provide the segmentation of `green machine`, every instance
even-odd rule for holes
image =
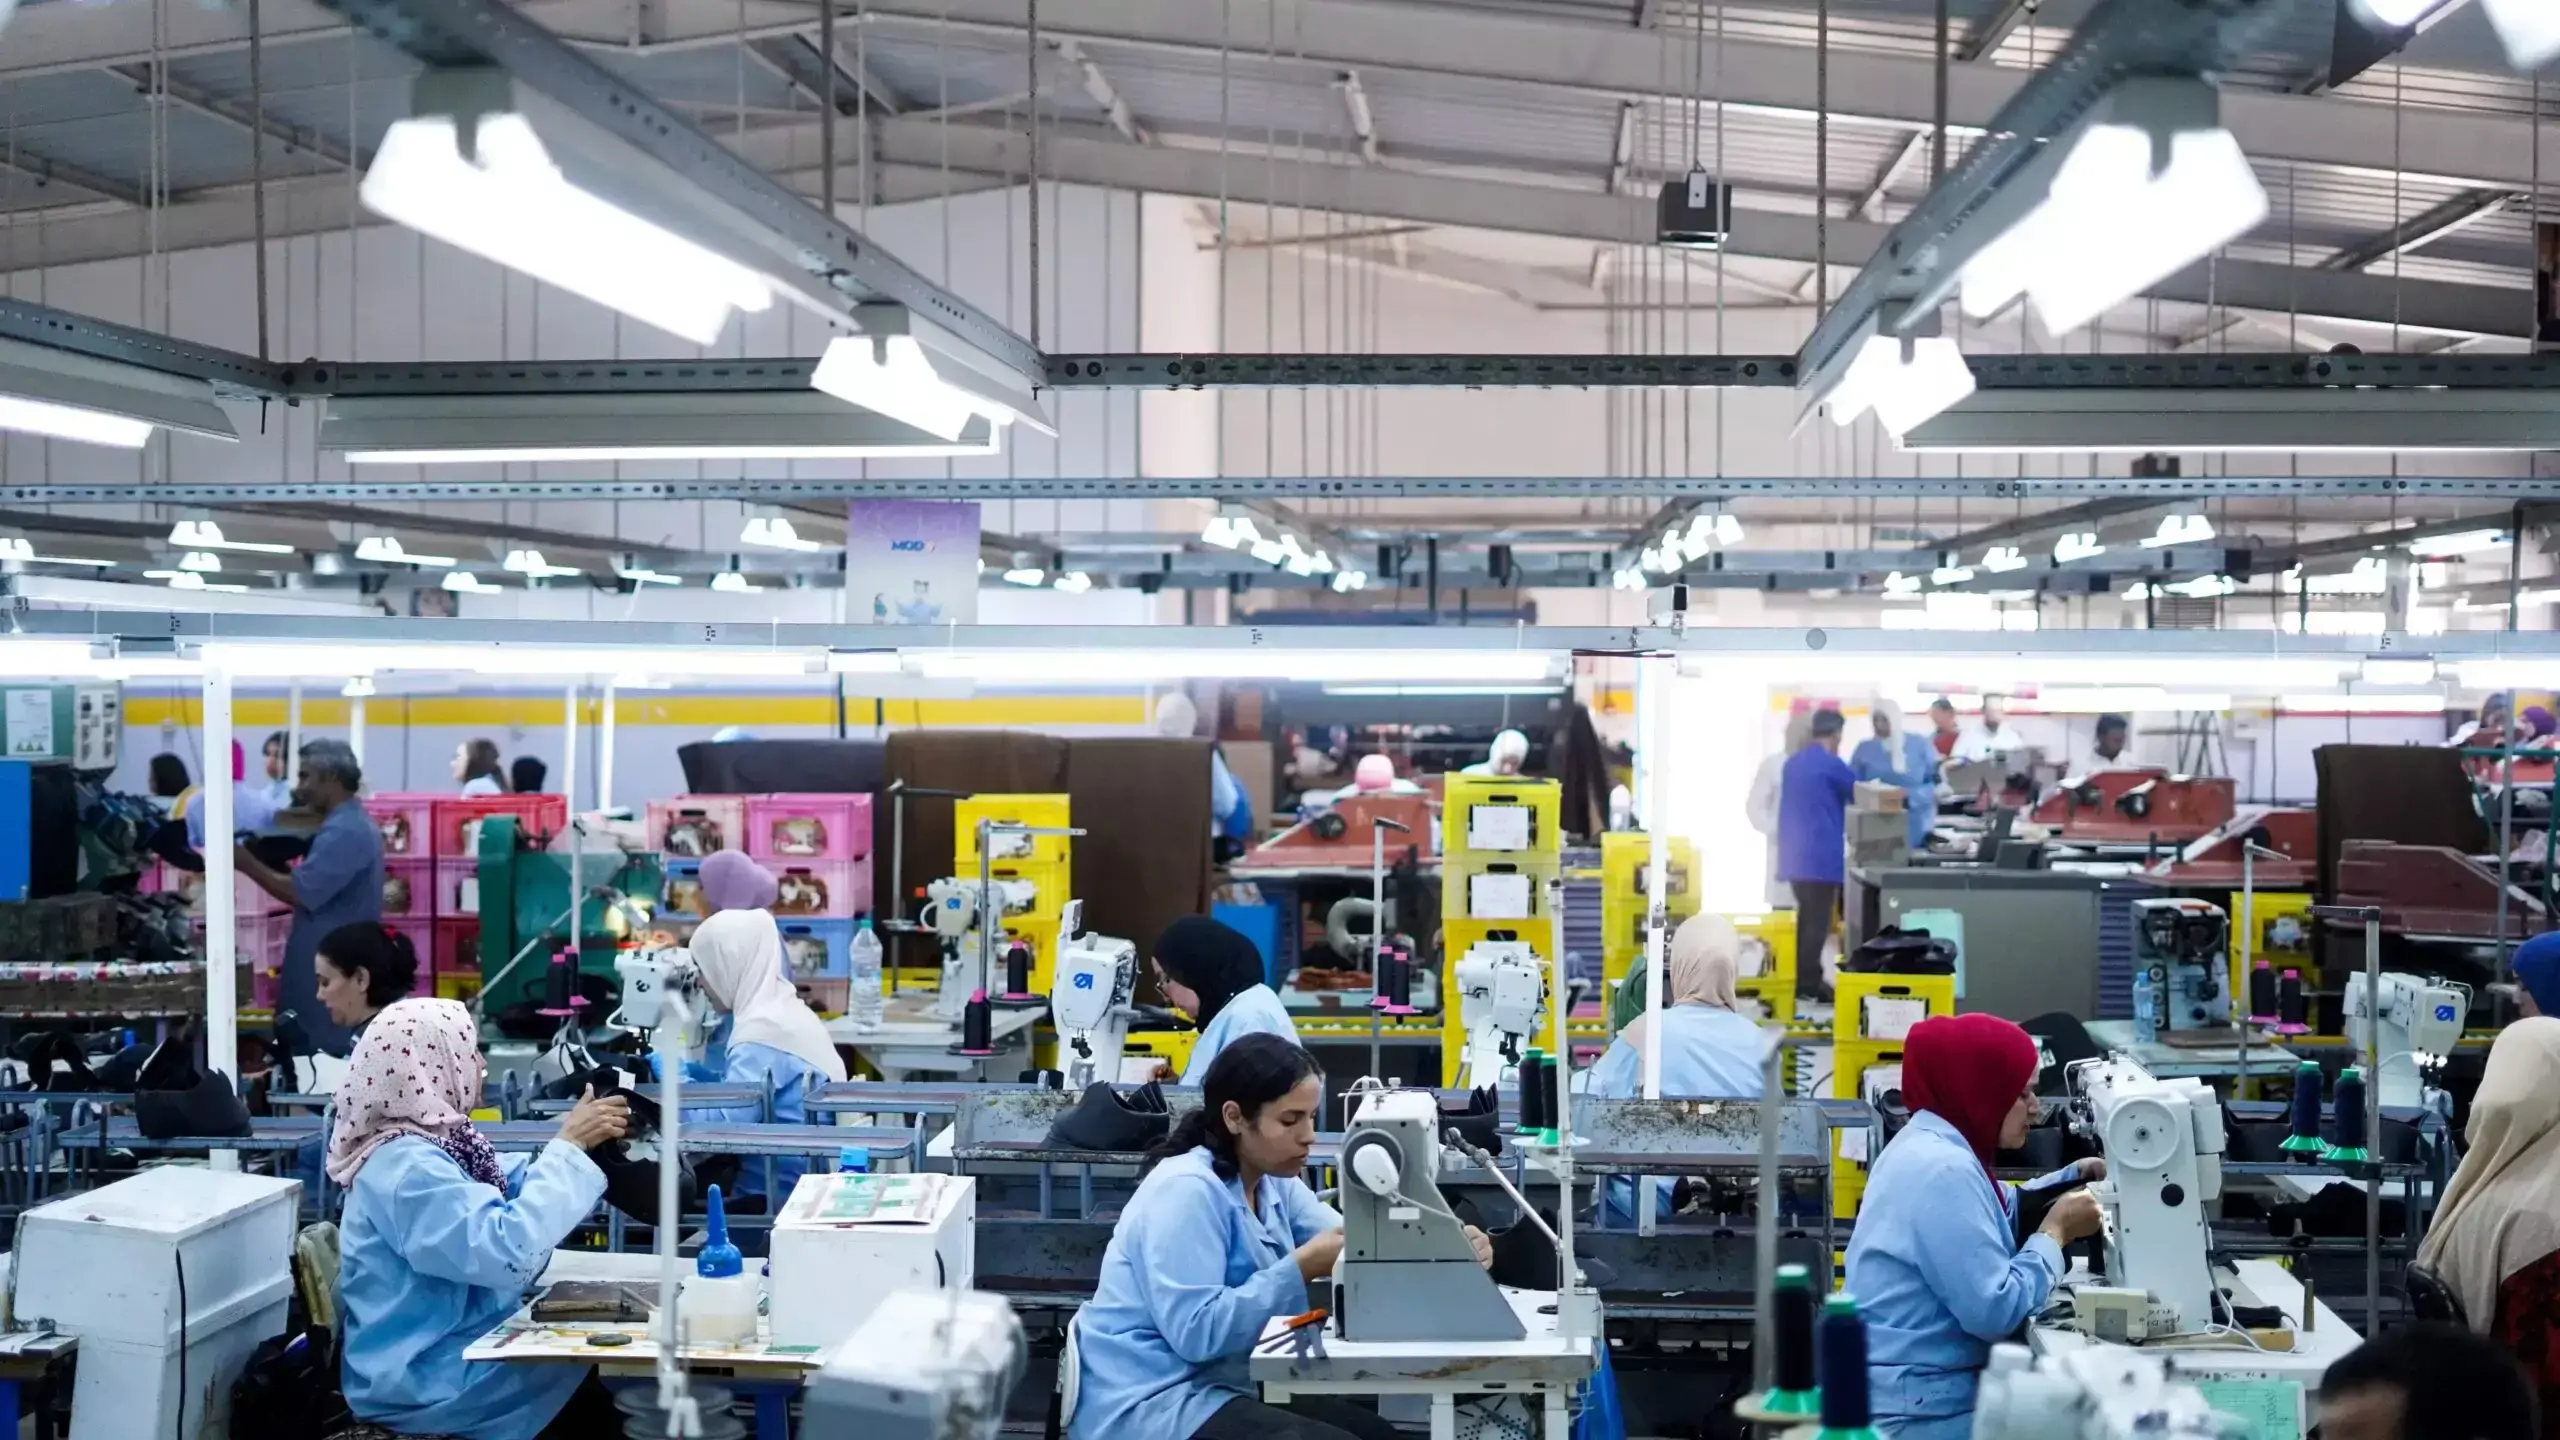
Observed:
[[[481,965],[485,1013],[496,1017],[512,1006],[543,1001],[551,958],[570,942],[571,855],[528,848],[518,818],[492,815],[478,822],[477,842]],[[602,1023],[620,986],[614,960],[633,929],[628,910],[593,893],[600,888],[613,891],[643,916],[655,916],[663,895],[664,869],[661,855],[605,849],[574,857],[578,867],[576,937],[581,991],[604,998],[601,1006],[588,1007],[588,1022]],[[534,949],[509,969],[529,944]]]
[[[43,683],[15,682],[0,686],[0,757],[33,762],[62,761],[83,772],[110,771],[117,766],[124,726],[120,682]]]

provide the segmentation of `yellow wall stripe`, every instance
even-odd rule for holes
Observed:
[[[849,727],[869,728],[877,717],[897,727],[1141,726],[1147,721],[1144,696],[1081,696],[992,696],[935,700],[848,698],[845,713]],[[712,730],[728,725],[832,728],[837,714],[835,698],[826,695],[618,695],[614,715],[617,726],[671,726]],[[367,727],[526,729],[556,726],[563,720],[563,701],[548,696],[379,696],[368,702]],[[128,693],[124,709],[128,726],[199,728],[202,722],[201,697]],[[245,698],[234,702],[234,725],[243,733],[284,728],[288,706],[283,699]],[[349,702],[335,695],[306,697],[303,708],[304,725],[316,729],[345,728],[349,715]],[[600,699],[584,700],[580,723],[595,724],[601,717]]]

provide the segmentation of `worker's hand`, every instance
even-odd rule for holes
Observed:
[[[250,871],[261,867],[261,863],[246,845],[235,843],[234,852],[235,871]]]
[[[625,1097],[617,1095],[599,1099],[590,1084],[584,1090],[578,1102],[563,1119],[557,1137],[584,1151],[625,1137],[628,1131],[630,1118],[629,1102]]]
[[[1464,1230],[1479,1265],[1489,1270],[1493,1262],[1494,1257],[1492,1244],[1488,1236],[1479,1228],[1469,1224]]]
[[[1303,1279],[1310,1283],[1331,1277],[1344,1242],[1344,1231],[1334,1228],[1297,1247],[1295,1257]]]
[[[2075,1162],[2074,1168],[2080,1180],[2084,1182],[2096,1182],[2106,1180],[2108,1172],[2106,1162],[2102,1157],[2087,1157]]]
[[[2075,1190],[2060,1198],[2047,1213],[2040,1230],[2062,1247],[2101,1232],[2102,1224],[2101,1208],[2095,1196],[2085,1188]]]
[[[1157,1083],[1170,1084],[1178,1083],[1179,1075],[1168,1061],[1159,1061],[1152,1074],[1152,1080]]]

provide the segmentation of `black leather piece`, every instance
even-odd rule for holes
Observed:
[[[1930,936],[1927,931],[1907,931],[1889,926],[1867,939],[1839,966],[1843,972],[1885,974],[1951,975],[1955,968],[1955,947],[1952,942]]]
[[[1152,1083],[1124,1095],[1108,1083],[1096,1082],[1088,1087],[1076,1105],[1053,1122],[1048,1143],[1062,1148],[1103,1153],[1140,1153],[1165,1139],[1170,1127],[1170,1118],[1160,1088]]]
[[[1491,1154],[1501,1154],[1498,1093],[1492,1086],[1471,1090],[1468,1101],[1459,1105],[1442,1104],[1440,1113],[1443,1130],[1455,1130],[1468,1143]]]
[[[146,1138],[158,1139],[188,1136],[246,1136],[252,1131],[245,1103],[225,1074],[199,1066],[194,1054],[192,1036],[181,1035],[163,1044],[143,1065],[137,1078],[134,1106],[138,1128]]]

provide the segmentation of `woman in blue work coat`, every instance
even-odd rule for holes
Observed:
[[[1263,959],[1249,938],[1225,924],[1206,917],[1185,917],[1171,924],[1156,941],[1155,960],[1164,995],[1193,1020],[1200,1034],[1179,1083],[1199,1086],[1221,1052],[1245,1034],[1265,1033],[1296,1043],[1295,1027],[1276,993],[1265,983]]]
[[[703,1065],[688,1067],[688,1079],[769,1090],[774,1123],[806,1124],[806,1099],[827,1082],[845,1082],[848,1072],[824,1027],[786,977],[781,937],[773,917],[761,909],[724,909],[701,922],[689,943],[704,993],[720,1016],[708,1037]],[[686,1123],[754,1123],[766,1119],[762,1101],[731,1107],[684,1107]],[[776,1207],[808,1169],[805,1158],[773,1161]],[[750,1156],[742,1166],[736,1189],[743,1196],[764,1195],[766,1162]]]
[[[1701,914],[1686,919],[1674,934],[1665,966],[1667,998],[1657,1018],[1644,1015],[1642,971],[1618,992],[1622,1002],[1633,996],[1635,1010],[1590,1074],[1589,1092],[1604,1100],[1641,1097],[1646,1054],[1658,1046],[1661,1052],[1659,1096],[1666,1098],[1756,1098],[1763,1086],[1763,1064],[1772,1037],[1743,1012],[1737,985],[1741,940],[1732,923],[1720,916]],[[1613,1177],[1606,1188],[1611,1224],[1630,1224],[1634,1213],[1632,1177]],[[1669,1185],[1657,1186],[1658,1213],[1671,1214]]]
[[[2043,1309],[2065,1270],[2062,1247],[2099,1231],[2100,1207],[2085,1188],[2062,1196],[2022,1246],[2016,1236],[2018,1188],[1996,1179],[1994,1154],[2023,1144],[2038,1108],[2033,1088],[2039,1064],[2034,1042],[2019,1026],[1986,1014],[1922,1020],[1904,1042],[1902,1081],[1912,1120],[1885,1148],[1874,1166],[1847,1255],[1846,1281],[1868,1325],[1868,1354],[1875,1426],[1890,1440],[1969,1440],[1979,1376],[1993,1343],[2006,1339]],[[2104,1178],[2104,1161],[2089,1159],[2031,1182],[2038,1189]]]
[[[1923,852],[1936,817],[1939,779],[1938,758],[1929,740],[1909,730],[1899,704],[1881,696],[1873,702],[1871,717],[1873,736],[1857,745],[1851,757],[1851,768],[1857,780],[1887,783],[1903,789],[1909,849]]]
[[[1270,1320],[1307,1311],[1309,1283],[1331,1276],[1342,1247],[1341,1215],[1318,1200],[1302,1179],[1323,1094],[1313,1060],[1295,1043],[1267,1034],[1249,1034],[1224,1047],[1203,1078],[1202,1107],[1186,1114],[1152,1155],[1107,1247],[1095,1296],[1073,1321],[1077,1359],[1068,1440],[1393,1440],[1397,1432],[1371,1412],[1337,1397],[1303,1397],[1282,1408],[1262,1402],[1248,1376],[1248,1356]],[[1490,1261],[1490,1245],[1471,1229],[1480,1260]]]
[[[519,1307],[553,1255],[603,1196],[606,1178],[585,1152],[627,1133],[628,1101],[585,1096],[539,1154],[498,1156],[467,1118],[479,1099],[483,1070],[475,1026],[462,1004],[445,1000],[408,998],[385,1009],[366,1027],[338,1091],[326,1165],[330,1178],[348,1191],[341,1222],[340,1296],[344,1319],[342,1389],[354,1417],[410,1435],[452,1435],[474,1440],[559,1440],[615,1433],[613,1402],[586,1367],[465,1362],[462,1352]]]

